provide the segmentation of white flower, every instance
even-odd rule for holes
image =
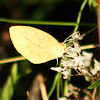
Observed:
[[[69,57],[74,58],[78,56],[76,49],[70,46],[66,48],[66,52],[65,56]]]
[[[79,43],[75,41],[73,41],[74,48],[73,46],[72,48],[72,45],[68,47],[65,49],[66,53],[66,56],[69,57],[74,58],[80,55],[81,51],[81,49]]]
[[[83,35],[82,37],[79,32],[76,32],[74,33],[64,40],[64,43],[68,41],[75,41],[82,40],[83,39]]]
[[[49,69],[59,72],[63,71],[62,70],[62,68],[60,67],[52,67]]]
[[[67,100],[66,97],[62,97],[57,100]]]
[[[83,50],[82,55],[84,55],[84,66],[90,66],[93,55],[93,53],[88,53],[84,51]]]
[[[98,62],[95,58],[94,61],[94,66],[95,66],[93,70],[91,71],[94,76],[100,69],[100,62]]]
[[[82,55],[75,57],[74,59],[70,59],[67,61],[63,59],[61,63],[62,65],[63,66],[67,66],[65,67],[72,69],[70,68],[78,69],[78,67],[82,66],[80,67],[84,66],[84,56],[80,56]]]
[[[67,61],[63,59],[61,63],[63,67],[64,66],[65,66],[69,68],[73,68],[72,67],[74,63],[74,59],[71,59]]]
[[[81,50],[80,46],[78,42],[73,42],[76,53],[77,52],[80,56]]]
[[[76,32],[72,34],[72,38],[74,41],[77,40],[82,40],[83,39],[83,35],[82,37],[79,32]]]
[[[63,79],[67,79],[70,75],[69,70],[66,70],[62,72],[61,74],[65,75],[63,77]]]
[[[60,68],[62,67],[52,67],[49,69],[59,72],[61,72],[62,75],[64,75],[63,78],[66,79],[70,76],[70,73],[68,68],[66,67]]]
[[[79,57],[75,57],[74,60],[74,65],[73,65],[76,70],[78,68],[76,67],[83,66],[84,66],[84,57],[82,56],[77,56]]]
[[[93,58],[93,53],[89,53],[84,51],[83,50],[82,55],[84,55],[84,59],[87,60],[91,60],[92,56]]]

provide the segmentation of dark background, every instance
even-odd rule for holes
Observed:
[[[83,0],[4,0],[0,0],[0,18],[20,19],[27,20],[47,21],[52,21],[71,22],[76,22],[77,16],[81,5]],[[29,66],[32,71],[30,74],[26,75],[21,78],[16,86],[16,87],[12,100],[25,100],[26,98],[26,91],[29,90],[29,89],[34,78],[38,73],[42,73],[47,80],[46,79],[47,90],[49,91],[51,87],[56,72],[50,70],[50,67],[55,66],[56,66],[56,60],[50,61],[46,63],[40,65],[36,65],[29,62],[30,61],[24,60],[26,61],[20,61],[18,62],[19,68],[19,73],[22,73]],[[12,23],[0,22],[0,59],[13,57],[21,55],[15,50],[15,49],[12,44],[9,37],[9,27],[13,25],[18,25],[20,24]],[[74,27],[72,26],[64,26],[44,25],[34,25],[26,24],[28,27],[28,25],[31,26],[36,27],[45,31],[49,33],[55,37],[58,41],[63,42],[65,38],[69,36],[73,31]],[[91,8],[90,9],[88,4],[87,4],[84,9],[82,14],[81,23],[87,23],[96,24],[96,9]],[[9,64],[4,64],[0,65],[0,86],[1,88],[4,84],[6,80],[8,75],[9,75],[12,63],[7,63]],[[98,42],[98,35],[96,30],[85,36],[81,43],[82,45],[89,44],[97,44]],[[94,27],[88,26],[80,26],[78,30],[82,33],[80,34],[82,34],[92,29]],[[93,52],[95,58],[99,59],[98,48],[97,49],[87,50],[89,52]],[[51,100],[55,100],[55,92],[51,98]],[[76,85],[80,85],[81,84],[74,79],[73,78],[73,83],[75,83],[74,81],[78,82],[77,83]]]

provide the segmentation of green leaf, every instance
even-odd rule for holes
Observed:
[[[54,79],[53,85],[52,86],[49,92],[48,97],[50,97],[53,93],[57,83],[59,78],[59,73],[57,73]]]
[[[14,91],[14,87],[17,81],[16,82],[17,78],[17,72],[18,68],[17,70],[18,66],[17,68],[17,63],[14,63],[11,69],[11,72],[7,79],[7,82],[6,80],[5,84],[1,90],[0,99],[1,100],[11,100],[11,96],[12,97]]]
[[[98,80],[88,87],[88,89],[94,89],[92,88],[96,87],[100,86],[100,79],[98,79]]]

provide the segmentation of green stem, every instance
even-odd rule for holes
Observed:
[[[50,25],[63,26],[75,26],[78,24],[75,22],[66,22],[52,21],[42,21],[30,20],[26,20],[14,19],[0,18],[0,22],[12,23],[17,24],[23,24],[28,25],[26,24],[40,25]],[[96,26],[96,24],[94,23],[83,23],[79,25],[84,26],[91,26],[89,27],[93,26]]]
[[[79,27],[80,22],[82,14],[82,12],[87,2],[87,0],[84,0],[80,8],[77,19],[76,24],[77,22],[77,24],[74,29],[73,33],[77,31]]]

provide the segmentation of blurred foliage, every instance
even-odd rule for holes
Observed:
[[[0,100],[10,100],[12,97],[14,92],[14,88],[18,79],[17,71],[18,73],[17,69],[18,71],[18,68],[17,63],[13,64],[13,65],[11,69],[11,72],[6,81],[4,86],[3,87],[1,91],[0,98]]]
[[[64,22],[76,22],[76,18],[78,17],[79,9],[81,5],[84,0],[0,0],[0,18],[16,19],[20,20],[33,21],[48,21],[52,21],[57,22],[55,21]],[[44,63],[46,64],[36,65],[32,64],[28,61],[22,61],[17,63],[19,64],[14,63],[12,67],[12,63],[6,64],[1,64],[0,67],[0,100],[26,100],[27,96],[28,96],[27,92],[30,89],[32,82],[37,74],[40,73],[45,77],[45,83],[47,87],[47,91],[48,93],[50,89],[51,90],[49,94],[50,98],[50,100],[56,100],[57,95],[56,97],[57,92],[54,89],[57,82],[57,78],[59,80],[57,76],[54,79],[56,72],[50,70],[50,67],[55,66],[56,66],[56,61],[55,60]],[[19,55],[15,49],[14,48],[10,40],[8,31],[10,26],[12,25],[16,25],[16,23],[7,23],[0,20],[0,59],[14,57]],[[94,25],[96,24],[96,7],[92,6],[93,7],[92,9],[94,10],[90,10],[90,6],[96,4],[94,0],[87,0],[85,1],[89,3],[85,5],[83,9],[82,16],[80,21],[80,25],[78,30],[84,33],[93,28],[93,26],[89,26],[89,24]],[[36,27],[46,31],[53,35],[56,38],[60,41],[62,41],[71,34],[74,28],[74,27],[70,25],[64,26],[51,25],[43,24],[44,25],[29,24],[25,23],[28,25]],[[90,83],[85,81],[83,77],[77,77],[72,77],[71,79],[71,83],[76,86],[79,87],[86,89],[90,84]],[[83,40],[82,44],[97,44],[98,42],[97,32],[93,31],[87,36]],[[98,59],[100,59],[98,51],[98,49],[95,49],[91,50],[86,50],[94,53],[94,57]],[[80,93],[81,99],[84,95]],[[66,84],[68,85],[67,81],[65,85],[67,88]],[[60,84],[59,82],[58,86],[58,88]],[[84,24],[82,27],[81,24]],[[97,86],[96,84],[94,87]]]
[[[100,85],[100,79],[98,79],[98,80],[93,83],[93,84],[88,87],[88,89],[92,89],[96,87],[99,87]]]

